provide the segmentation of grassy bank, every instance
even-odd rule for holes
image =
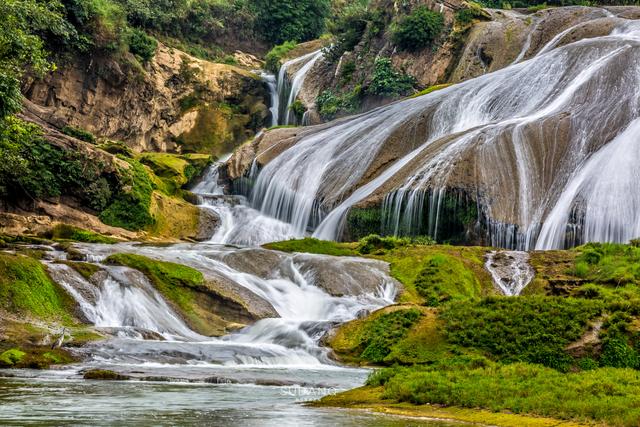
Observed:
[[[269,245],[272,249],[366,256],[389,262],[392,275],[406,287],[399,304],[385,308],[336,328],[325,340],[339,360],[351,364],[388,366],[371,375],[366,387],[323,399],[318,405],[363,408],[398,414],[444,418],[506,426],[589,425],[636,426],[640,416],[640,249],[634,245],[590,244],[572,250],[531,253],[531,263],[536,271],[536,278],[520,297],[498,296],[484,270],[484,257],[489,248],[425,245],[403,239],[369,237],[357,243],[335,243],[307,240],[284,242]]]

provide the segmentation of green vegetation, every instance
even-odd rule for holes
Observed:
[[[404,50],[414,51],[425,48],[430,46],[444,30],[444,16],[440,13],[431,11],[425,6],[419,6],[408,15],[400,19],[397,23],[392,26],[392,41]]]
[[[372,80],[367,89],[367,92],[373,95],[386,96],[402,96],[412,92],[416,82],[415,78],[407,74],[394,69],[390,58],[378,58],[375,63],[373,76]]]
[[[65,134],[81,140],[90,143],[96,143],[96,138],[92,133],[82,129],[77,128],[70,126],[65,126],[60,130]]]
[[[0,367],[10,367],[15,365],[22,361],[26,353],[17,348],[13,348],[5,351],[0,355]]]
[[[292,112],[296,118],[298,122],[301,122],[305,112],[306,112],[306,108],[302,102],[298,99],[296,99],[291,105],[289,108]]]
[[[174,194],[180,189],[191,184],[193,180],[202,174],[204,170],[211,162],[211,156],[194,154],[178,155],[166,153],[143,153],[139,158],[140,163],[150,167],[155,175],[161,179],[164,192],[168,194]]]
[[[353,113],[357,111],[361,104],[362,92],[362,85],[356,85],[352,90],[344,94],[336,95],[330,90],[323,91],[316,99],[316,106],[322,118],[328,120],[335,118],[339,112],[349,113]]]
[[[265,69],[273,73],[277,73],[280,68],[282,64],[282,59],[292,50],[297,46],[296,42],[292,41],[286,41],[281,44],[274,46],[267,54],[265,58]]]
[[[491,411],[508,411],[518,414],[528,414],[580,421],[605,423],[612,426],[635,426],[640,416],[640,376],[637,371],[607,368],[566,374],[537,365],[522,363],[504,365],[477,358],[460,362],[455,360],[444,361],[430,366],[417,366],[413,368],[390,368],[371,377],[369,381],[371,386],[384,385],[383,398],[420,405],[428,403],[487,409]]]
[[[154,223],[154,219],[150,212],[151,198],[154,186],[149,175],[142,164],[133,159],[123,158],[130,166],[129,168],[120,170],[121,188],[115,195],[112,201],[106,209],[101,212],[100,219],[106,224],[124,228],[130,230],[137,230],[142,229]]]
[[[458,302],[449,305],[442,311],[441,316],[445,323],[447,338],[452,343],[481,350],[499,360],[510,362],[520,361],[540,364],[567,372],[574,360],[564,351],[567,346],[581,337],[587,329],[589,322],[602,313],[603,306],[594,301],[586,301],[569,298],[535,297],[520,298],[490,297],[477,302],[471,301]]]
[[[84,372],[83,377],[86,380],[93,380],[114,381],[118,381],[127,380],[131,377],[125,375],[119,374],[115,372],[110,370],[98,369],[91,369]]]
[[[444,84],[434,85],[427,88],[417,93],[410,96],[410,98],[415,98],[426,95],[431,93],[448,87],[452,85],[450,83],[446,83]]]
[[[101,271],[101,268],[95,264],[85,262],[73,261],[59,261],[62,263],[72,268],[82,276],[88,280],[97,272]]]
[[[352,256],[357,254],[354,250],[355,244],[342,244],[334,242],[320,240],[313,238],[306,238],[299,240],[293,240],[269,243],[263,246],[268,249],[289,252],[298,252],[340,256]]]
[[[473,272],[466,268],[462,262],[457,258],[453,256],[445,254],[436,254],[427,258],[424,262],[424,267],[420,272],[414,284],[417,292],[420,296],[424,298],[425,305],[433,307],[439,306],[448,301],[472,298],[478,298],[481,294],[481,286],[477,278]]]
[[[157,40],[147,35],[144,31],[135,28],[130,30],[128,37],[129,49],[138,59],[138,60],[144,64],[150,61],[155,55],[158,45]]]
[[[577,249],[580,253],[576,261],[575,272],[576,276],[591,281],[621,285],[629,283],[638,283],[640,280],[640,248],[629,245],[602,243],[590,243]]]
[[[110,244],[117,243],[119,240],[86,230],[64,224],[58,224],[53,228],[51,236],[46,236],[55,240],[67,240],[79,242],[94,243],[101,243]]]
[[[380,209],[376,207],[371,208],[351,208],[348,213],[346,220],[346,228],[345,232],[348,236],[350,240],[354,241],[359,240],[373,232],[382,228],[382,213]]]
[[[49,322],[59,321],[65,323],[73,322],[73,313],[74,300],[61,288],[49,278],[42,263],[32,258],[21,255],[14,255],[0,252],[0,306],[8,312]]]
[[[261,32],[268,41],[277,44],[292,40],[302,42],[314,39],[320,36],[325,28],[325,19],[330,13],[330,0],[282,0],[275,2],[271,0],[252,0],[251,7],[255,12],[257,24]]]

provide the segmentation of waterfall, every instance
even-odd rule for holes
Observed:
[[[48,264],[53,279],[67,289],[76,300],[85,317],[98,328],[113,334],[114,338],[87,348],[91,356],[103,363],[138,363],[142,360],[176,364],[211,363],[232,365],[315,365],[332,364],[325,349],[319,345],[319,339],[334,324],[351,320],[364,311],[371,311],[392,303],[396,293],[395,283],[388,275],[386,265],[379,261],[316,255],[290,255],[262,250],[262,254],[210,244],[178,245],[160,248],[133,244],[101,245],[79,244],[76,249],[90,256],[102,270],[93,276],[90,283],[67,265],[52,263]],[[134,253],[162,261],[177,262],[199,269],[208,280],[225,283],[227,287],[241,289],[273,307],[280,317],[263,319],[234,333],[218,338],[205,337],[191,330],[163,299],[142,274],[129,268],[101,265],[101,261],[112,253]],[[265,276],[252,273],[255,256],[263,256],[265,262],[270,262],[271,273]],[[342,296],[331,295],[319,285],[322,280],[330,286],[335,279],[340,286]]]
[[[277,87],[279,111],[278,116],[280,125],[293,125],[297,124],[295,114],[291,111],[291,107],[296,100],[302,88],[308,73],[319,59],[323,57],[323,53],[321,49],[293,59],[282,64],[279,70],[277,81]],[[289,70],[293,67],[297,67],[301,67],[289,78]]]
[[[636,119],[610,143],[602,148],[587,160],[574,174],[542,226],[536,245],[537,249],[559,248],[576,245],[582,242],[626,242],[640,235],[640,195],[638,191],[640,180],[640,119]],[[573,218],[579,218],[578,224],[571,224]]]
[[[278,82],[276,81],[276,77],[272,74],[261,71],[259,75],[268,87],[270,96],[270,108],[269,108],[271,116],[271,127],[279,125],[279,111],[280,95],[278,91]]]
[[[340,239],[346,215],[350,208],[369,198],[384,200],[384,223],[396,234],[411,233],[429,219],[429,228],[436,236],[441,220],[439,214],[448,195],[448,188],[462,188],[478,199],[478,207],[487,220],[488,240],[516,248],[553,247],[548,239],[538,240],[538,233],[548,233],[543,225],[569,183],[572,174],[596,152],[608,144],[637,117],[640,68],[640,27],[638,22],[602,16],[602,9],[594,9],[593,18],[615,20],[615,29],[608,35],[581,40],[556,48],[561,37],[551,41],[535,56],[502,69],[421,97],[400,101],[311,132],[264,167],[258,177],[252,196],[252,205],[263,213],[291,224],[298,235],[315,230],[314,236],[327,239]],[[601,237],[614,240],[622,239],[621,233],[599,230],[580,238]],[[597,174],[603,184],[608,181],[605,169],[599,167]],[[553,232],[556,238],[565,234],[561,223]],[[638,184],[637,177],[630,173],[628,179]],[[584,210],[573,209],[571,213],[584,215]],[[628,235],[636,232],[628,224]]]
[[[507,296],[518,296],[532,280],[535,274],[534,270],[529,263],[529,255],[527,252],[515,251],[493,251],[488,254],[486,260],[485,267],[491,275],[496,286]]]

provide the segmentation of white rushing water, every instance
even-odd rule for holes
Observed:
[[[278,103],[279,107],[278,120],[278,124],[283,125],[287,125],[304,124],[298,123],[294,113],[291,109],[291,107],[297,98],[308,74],[315,64],[323,55],[322,50],[318,50],[290,60],[281,65],[278,75],[277,82]],[[290,77],[289,71],[295,67],[299,67]]]
[[[518,296],[522,292],[535,276],[535,272],[529,263],[529,253],[520,251],[493,251],[488,254],[486,259],[485,268],[489,271],[496,286],[507,296]]]
[[[593,8],[585,21],[567,29],[550,41],[532,59],[517,62],[506,68],[424,96],[394,103],[310,133],[265,166],[258,176],[251,198],[252,206],[263,214],[292,225],[295,235],[311,233],[316,237],[335,240],[341,237],[345,217],[351,208],[391,184],[393,188],[383,199],[384,225],[389,232],[409,235],[423,228],[436,238],[440,225],[440,213],[452,182],[464,173],[472,174],[472,195],[479,194],[478,206],[487,220],[488,238],[491,245],[519,249],[564,247],[566,232],[577,227],[579,237],[570,245],[590,239],[622,241],[637,233],[638,214],[632,214],[634,197],[624,200],[614,184],[623,178],[626,186],[640,185],[635,173],[612,172],[622,159],[605,168],[602,162],[585,173],[592,188],[597,181],[599,189],[592,197],[569,197],[573,179],[574,173],[607,144],[618,145],[616,138],[639,115],[640,61],[639,22],[611,18],[611,12]],[[611,34],[577,41],[558,47],[565,34],[593,19],[613,19],[616,27]],[[365,180],[390,141],[414,128],[425,129],[424,133],[414,132],[402,148],[401,155]],[[621,211],[588,216],[588,211],[596,209],[596,200],[611,204],[614,198]],[[562,203],[582,206],[571,210],[571,222],[578,213],[579,223],[567,224],[567,207],[555,207]],[[611,148],[604,153],[619,156],[625,151]],[[459,170],[468,158],[470,172]],[[614,224],[626,222],[624,233]]]
[[[198,269],[209,279],[249,296],[248,304],[268,308],[279,317],[266,318],[222,338],[205,337],[191,330],[164,300],[141,273],[125,267],[99,265],[102,271],[92,277],[91,283],[64,264],[48,264],[54,279],[68,290],[77,301],[85,317],[97,327],[115,334],[116,338],[89,348],[89,352],[96,361],[115,365],[137,361],[174,364],[213,363],[228,366],[316,366],[333,365],[318,341],[332,325],[353,319],[361,313],[377,309],[393,302],[396,291],[395,283],[387,274],[385,264],[377,261],[312,255],[290,255],[259,249],[246,250],[209,244],[177,245],[169,247],[156,247],[133,244],[105,245],[78,245],[91,261],[99,263],[111,253],[134,253],[165,261],[176,262]],[[323,287],[332,286],[333,281],[340,283],[340,296],[333,296]],[[252,271],[257,260],[267,264],[265,273],[258,274]]]
[[[270,98],[270,106],[271,122],[270,126],[277,126],[279,123],[279,113],[280,95],[278,91],[278,83],[276,77],[272,74],[267,73],[263,71],[260,72],[260,76],[267,86],[269,90]]]

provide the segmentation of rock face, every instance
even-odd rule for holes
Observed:
[[[269,98],[259,77],[238,67],[202,61],[177,50],[160,45],[154,58],[142,68],[134,66],[135,60],[128,58],[120,62],[93,57],[76,59],[42,80],[31,80],[25,84],[24,92],[27,98],[39,107],[37,113],[41,119],[57,127],[72,126],[87,130],[98,136],[123,141],[136,151],[164,151],[180,149],[180,143],[192,151],[198,151],[192,139],[197,138],[206,140],[202,147],[215,154],[232,148],[254,134],[267,116],[268,110],[264,100]],[[242,63],[253,63],[254,58],[243,54]],[[234,111],[229,110],[228,105],[235,105]]]

